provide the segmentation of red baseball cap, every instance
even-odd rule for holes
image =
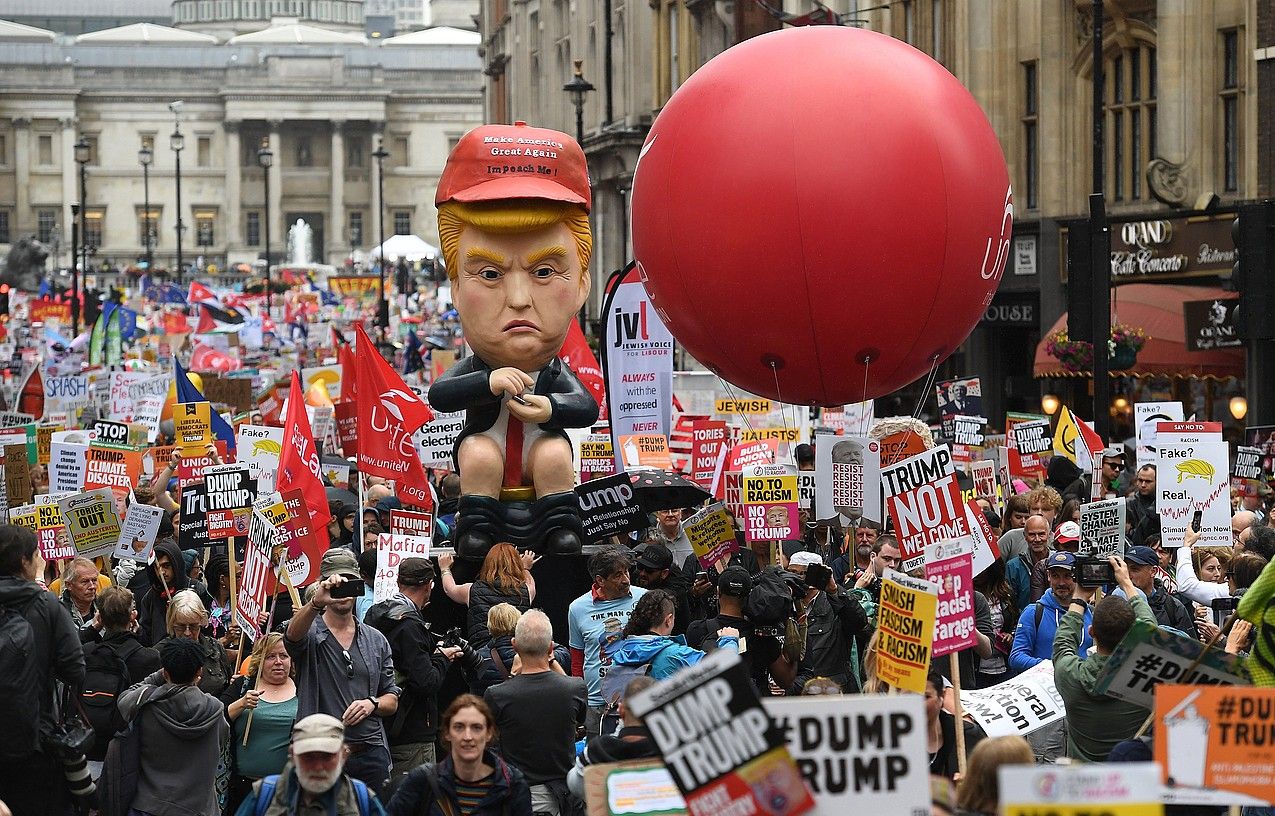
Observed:
[[[452,200],[466,203],[521,198],[541,199],[582,205],[587,212],[591,204],[591,192],[585,156],[579,144],[565,133],[549,129],[531,127],[519,120],[512,125],[494,124],[477,127],[463,136],[451,152],[438,184],[435,206]]]

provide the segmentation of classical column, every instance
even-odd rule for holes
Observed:
[[[344,131],[348,124],[342,121],[336,121],[332,123],[331,150],[330,212],[327,233],[327,246],[325,250],[328,256],[327,261],[339,264],[340,257],[347,242],[345,234],[346,225],[344,195],[345,174],[344,169],[345,160],[344,151]]]
[[[228,256],[234,248],[242,245],[242,235],[240,230],[242,202],[240,189],[241,183],[241,150],[239,130],[241,122],[235,121],[227,121],[223,123],[226,135],[224,158],[224,190],[225,212],[224,227],[225,245]]]
[[[31,156],[30,145],[31,135],[30,130],[31,118],[19,117],[12,120],[12,125],[15,136],[14,154],[15,170],[15,215],[13,235],[14,239],[34,233],[34,220],[32,216],[30,198],[30,176]],[[69,233],[63,228],[64,233],[69,241]]]
[[[272,221],[271,230],[276,246],[286,246],[287,232],[282,204],[283,192],[281,168],[284,163],[280,134],[281,120],[271,120],[267,123],[269,128],[268,145],[274,156],[274,161],[268,171],[271,175],[270,182],[270,216]],[[284,258],[283,253],[277,257]]]
[[[83,207],[85,202],[79,202],[79,197],[76,177],[78,168],[75,159],[74,146],[77,140],[76,131],[76,119],[63,117],[60,121],[61,130],[62,215],[61,230],[69,236],[72,219],[70,205],[77,202]]]

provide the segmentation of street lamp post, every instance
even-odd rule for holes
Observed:
[[[77,301],[74,294],[78,289],[78,258],[80,236],[79,227],[79,215],[80,205],[73,202],[70,206],[71,214],[71,247],[72,299],[71,308],[72,330],[72,339],[78,336],[78,316]]]
[[[179,122],[170,137],[170,146],[175,156],[176,227],[176,255],[177,279],[179,286],[182,282],[184,270],[183,265],[182,236],[184,228],[182,216],[181,189],[181,167],[180,154],[184,147],[184,136],[180,130]]]
[[[143,169],[144,197],[143,237],[145,258],[148,274],[153,273],[152,231],[149,204],[149,167],[153,160],[153,149],[148,145],[143,145],[138,154],[139,162]]]
[[[82,137],[74,144],[74,158],[79,167],[80,195],[79,217],[80,221],[80,242],[83,255],[83,268],[87,274],[87,248],[88,242],[87,229],[87,165],[90,159],[91,150],[88,141]],[[79,283],[79,266],[73,266],[72,306],[72,338],[77,337],[81,305],[81,297]]]
[[[582,59],[573,60],[574,72],[572,79],[563,85],[563,90],[568,93],[575,108],[576,114],[576,138],[582,145],[583,139],[583,113],[586,94],[595,90],[595,86],[582,77]]]
[[[386,259],[384,253],[384,203],[383,180],[383,161],[391,155],[384,149],[383,138],[378,141],[377,150],[372,154],[377,163],[377,184],[378,194],[377,209],[379,265],[379,291],[378,320],[382,329],[382,338],[384,339],[389,329],[389,310],[385,290],[385,267]]]
[[[267,315],[269,317],[272,307],[271,267],[271,257],[270,244],[271,238],[270,227],[271,223],[270,200],[270,171],[273,161],[273,154],[268,145],[268,140],[263,139],[262,144],[257,153],[258,164],[263,170],[265,213],[264,238],[264,249],[266,270],[265,274]]]

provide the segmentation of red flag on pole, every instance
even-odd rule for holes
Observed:
[[[429,485],[412,437],[416,430],[435,417],[428,405],[404,383],[400,375],[382,358],[361,326],[356,324],[357,353],[361,355],[360,364],[355,368],[358,409],[357,431],[358,443],[358,469],[362,473],[395,480],[399,498],[406,503],[426,508],[433,506]]]
[[[562,347],[558,355],[561,360],[568,365],[589,391],[600,406],[605,402],[605,387],[600,366],[596,357],[589,346],[577,321],[572,320]]]
[[[356,402],[358,393],[356,372],[358,371],[353,345],[346,342],[337,347],[337,360],[341,366],[343,379],[339,403]]]
[[[330,520],[327,495],[322,483],[319,460],[297,372],[293,371],[286,417],[283,427],[285,432],[283,448],[280,458],[276,484],[280,492],[295,488],[301,491],[310,514],[311,530],[324,531]]]

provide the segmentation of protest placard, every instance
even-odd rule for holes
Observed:
[[[837,435],[850,436],[866,436],[869,432],[874,418],[875,408],[873,399],[849,404],[843,406],[825,407],[820,410],[819,425],[821,430],[825,430]]]
[[[262,512],[255,511],[251,513],[242,569],[238,577],[238,585],[235,599],[234,618],[236,623],[249,639],[255,641],[261,631],[259,620],[266,607],[267,600],[278,583],[272,563],[277,528]]]
[[[1123,553],[1124,547],[1125,525],[1127,506],[1124,498],[1094,501],[1080,505],[1080,522],[1081,536],[1079,552],[1083,555],[1090,555],[1105,558]]]
[[[977,451],[982,448],[985,442],[984,429],[987,423],[987,418],[980,416],[956,415],[953,420],[952,447],[954,461],[959,464],[968,465],[973,461]]]
[[[785,465],[759,465],[745,468],[742,481],[745,531],[748,542],[779,541],[800,538],[797,499],[797,481],[795,468]]]
[[[1184,418],[1182,402],[1140,402],[1134,404],[1134,421],[1136,448],[1136,462],[1138,469],[1148,464],[1156,464],[1158,456],[1157,424],[1162,421],[1182,422]]]
[[[61,509],[52,495],[36,496],[36,529],[42,555],[47,560],[71,558],[77,554],[69,538]],[[11,522],[15,519],[12,509],[9,514]]]
[[[650,434],[622,435],[616,440],[619,448],[616,452],[617,458],[625,468],[647,468],[667,470],[672,469],[667,436]]]
[[[979,459],[971,463],[970,471],[974,486],[975,496],[985,498],[993,502],[994,506],[999,506],[1001,497],[997,482],[997,467],[995,461],[987,459]]]
[[[1163,816],[1163,807],[1160,801],[1159,770],[1155,763],[1129,763],[1083,765],[1002,765],[999,770],[1000,816]]]
[[[887,570],[882,582],[878,618],[878,677],[894,688],[923,694],[931,659],[932,642],[936,627],[938,587],[929,581],[913,578],[903,573]]]
[[[1020,421],[1014,425],[1011,433],[1017,450],[1020,456],[1027,455],[1049,455],[1053,448],[1053,444],[1048,420],[1034,420]]]
[[[245,377],[218,377],[205,374],[203,378],[204,382],[204,394],[211,403],[229,406],[236,412],[246,412],[252,407],[252,381]],[[339,398],[339,394],[330,393],[331,398],[335,401]]]
[[[1161,542],[1166,548],[1183,546],[1186,528],[1199,516],[1200,546],[1228,546],[1232,543],[1228,447],[1226,442],[1170,442],[1157,439],[1156,508],[1160,517]]]
[[[178,461],[177,477],[182,486],[194,482],[202,480],[206,470],[218,464],[218,458],[224,459],[224,442],[216,440],[211,447],[199,452],[194,449],[182,450],[181,456]]]
[[[50,425],[43,425],[36,428],[36,440],[37,464],[44,465],[48,465],[51,458],[51,446],[53,433],[58,429],[54,426]]]
[[[8,524],[29,529],[38,536],[38,529],[37,506],[32,504],[8,507]],[[41,549],[43,557],[43,546]],[[44,556],[47,560],[48,556]]]
[[[335,403],[341,399],[344,373],[341,364],[335,364],[313,367],[303,368],[300,373],[303,390],[307,390],[316,383],[322,382],[326,388],[331,401]]]
[[[625,701],[626,707],[643,720],[692,814],[776,812],[775,802],[785,802],[777,812],[786,816],[796,816],[811,809],[814,803],[778,729],[774,727],[759,700],[738,653],[720,649],[699,662]]]
[[[647,516],[636,497],[628,473],[618,473],[611,476],[586,482],[576,487],[575,492],[579,501],[581,518],[585,542],[592,542],[648,526]]]
[[[615,470],[614,452],[610,436],[605,434],[589,434],[584,437],[580,444],[579,463],[579,473],[581,481],[586,481],[614,474]]]
[[[1008,476],[1031,480],[1032,479],[1045,479],[1045,458],[1039,453],[1029,453],[1019,450],[1014,430],[1018,424],[1032,422],[1044,422],[1047,434],[1048,418],[1040,415],[1010,412],[1006,414],[1006,471]],[[1052,451],[1052,439],[1049,447]],[[1008,484],[1007,480],[1003,483]]]
[[[32,414],[17,412],[4,411],[0,413],[0,428],[10,428],[21,427],[35,422],[36,418]]]
[[[874,439],[853,436],[837,437],[830,434],[816,434],[814,443],[816,454],[816,492],[815,507],[820,518],[828,519],[840,516],[841,525],[845,526],[861,518],[883,522],[880,484],[881,462],[881,443]]]
[[[211,438],[211,426],[210,422],[211,408],[209,402],[195,402],[191,403],[175,403],[173,411],[174,433],[177,446],[186,451],[205,451]]]
[[[707,570],[723,558],[727,558],[739,549],[733,522],[723,503],[716,502],[699,510],[683,521],[682,528],[689,540],[693,551],[701,566]]]
[[[114,495],[108,488],[99,488],[60,499],[58,503],[72,543],[78,555],[93,558],[112,552],[117,545],[120,534],[120,522],[116,511]]]
[[[244,424],[238,427],[236,438],[236,451],[237,461],[248,465],[250,475],[257,481],[257,490],[262,493],[273,493],[284,437],[283,427]]]
[[[881,469],[881,478],[888,510],[892,519],[902,555],[901,571],[910,571],[922,565],[925,546],[942,540],[971,535],[964,503],[961,501],[950,452],[946,445],[941,445]]]
[[[1163,683],[1218,685],[1248,685],[1250,681],[1243,660],[1216,648],[1208,649],[1199,641],[1141,620],[1136,620],[1128,633],[1112,653],[1095,679],[1094,691],[1151,709],[1154,704],[1154,687]]]
[[[1261,806],[1275,804],[1275,688],[1223,688],[1212,686],[1164,684],[1155,689],[1154,755],[1166,785],[1165,802],[1176,804]]]
[[[967,377],[965,378],[937,382],[935,387],[938,410],[942,425],[942,432],[945,437],[952,438],[954,433],[953,425],[956,415],[978,415],[982,413],[981,381],[979,377]]]
[[[83,484],[86,491],[102,487],[109,488],[116,497],[126,496],[141,479],[142,467],[142,451],[135,449],[108,445],[95,442],[87,449]]]
[[[740,441],[745,442],[771,440],[779,442],[792,444],[798,442],[800,438],[799,429],[787,427],[758,427],[756,428],[745,428],[740,431]]]
[[[973,597],[973,562],[974,542],[972,537],[967,536],[927,545],[925,549],[925,578],[937,586],[936,626],[933,638],[932,657],[939,657],[973,646],[977,643]]]
[[[127,423],[102,420],[96,420],[92,426],[93,441],[113,445],[123,446],[128,444],[128,435],[129,429]]]
[[[1053,663],[1045,660],[1013,678],[983,689],[974,690],[962,689],[961,701],[964,712],[972,717],[989,737],[1015,735],[1024,737],[1048,725],[1061,721],[1066,715],[1064,703],[1055,686]]]
[[[120,533],[112,556],[118,559],[127,558],[143,562],[148,561],[158,534],[160,522],[165,512],[161,507],[133,502],[129,506],[120,526]]]
[[[412,557],[429,558],[431,540],[429,537],[379,533],[377,544],[377,567],[374,584],[374,598],[378,603],[393,596],[397,591],[398,568],[404,558]]]
[[[434,523],[434,517],[432,512],[424,512],[400,510],[390,510],[389,533],[394,534],[429,537],[433,537]]]
[[[1238,488],[1247,495],[1257,495],[1257,489],[1263,478],[1261,462],[1263,453],[1260,447],[1238,446],[1236,450],[1236,456],[1232,471],[1232,485]]]
[[[725,421],[707,419],[695,421],[692,426],[691,479],[713,493],[725,466],[725,455],[729,450],[731,439],[729,427]]]
[[[181,485],[180,500],[181,508],[178,527],[178,541],[181,549],[199,549],[209,545],[210,539],[207,524],[207,499],[204,483],[200,480]]]
[[[714,413],[729,418],[735,415],[764,415],[772,412],[772,401],[765,398],[752,398],[716,397],[714,403]]]
[[[206,513],[207,531],[210,541],[219,541],[229,538],[247,535],[249,531],[249,513],[256,491],[247,466],[241,463],[208,467],[204,472],[204,489],[206,500]]]
[[[54,492],[78,492],[84,488],[86,460],[88,445],[65,442],[51,442],[50,449],[49,478],[49,489]]]
[[[91,396],[87,374],[74,375],[44,376],[45,413],[58,412],[70,412],[88,406]]]
[[[326,530],[316,532],[312,524],[311,516],[300,487],[282,491],[281,497],[288,518],[280,523],[276,545],[285,548],[286,556],[283,566],[293,587],[303,587],[319,579],[322,555],[328,548]]]
[[[420,427],[414,437],[422,465],[426,467],[449,469],[453,467],[452,458],[454,445],[465,423],[465,411],[445,413],[436,413],[433,419]]]
[[[687,816],[686,805],[665,765],[656,758],[613,763],[594,763],[585,767],[584,774],[587,816]]]
[[[31,501],[34,494],[26,445],[8,445],[3,448],[3,466],[7,506],[23,505]]]
[[[343,402],[334,406],[334,419],[338,438],[343,454],[348,457],[357,456],[357,402]]]
[[[333,487],[344,490],[348,490],[350,486],[350,481],[351,467],[348,463],[344,464],[340,464],[324,461],[320,465],[323,478],[330,482]]]
[[[928,814],[930,795],[924,700],[916,695],[854,695],[850,696],[765,697],[762,702],[777,729],[784,735],[787,747],[815,800],[815,816],[840,816],[849,812],[883,814]]]
[[[814,503],[817,490],[817,481],[816,474],[812,471],[797,471],[798,505],[799,509],[808,511],[810,518],[814,519]]]

